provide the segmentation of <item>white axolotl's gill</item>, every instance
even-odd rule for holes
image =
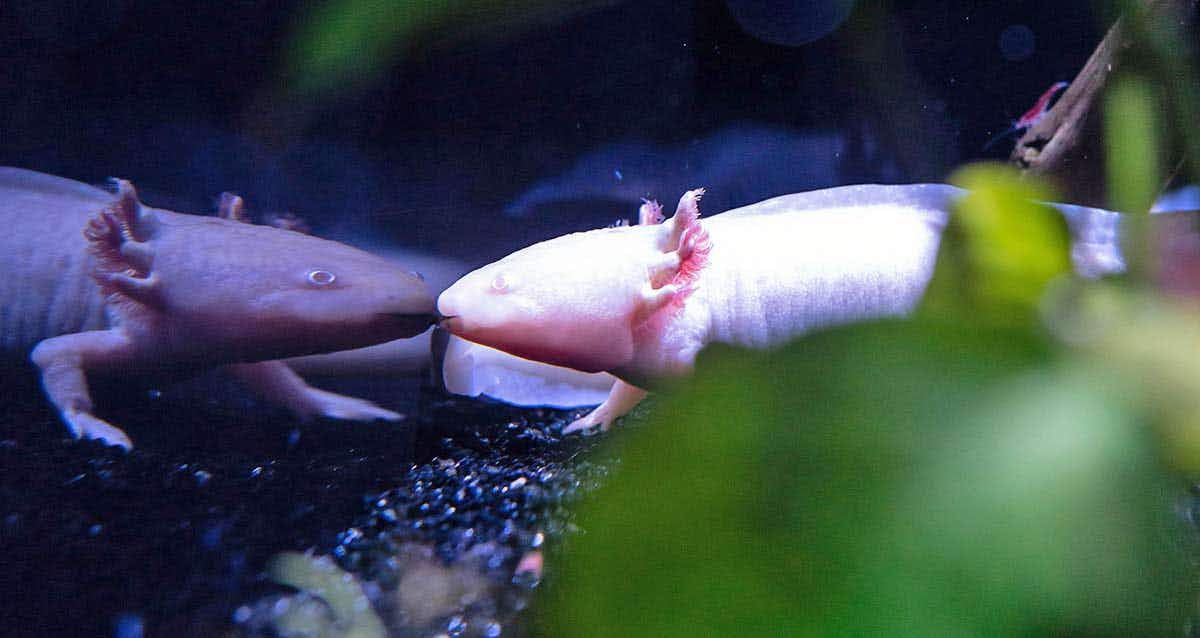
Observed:
[[[567,427],[566,432],[607,425],[638,403],[659,378],[688,374],[700,349],[713,342],[766,348],[815,329],[862,320],[906,315],[918,304],[929,281],[951,204],[963,191],[945,184],[849,186],[782,196],[701,220],[698,214],[702,188],[684,194],[673,217],[663,222],[656,203],[648,202],[641,208],[641,224],[575,233],[534,244],[466,275],[439,296],[438,307],[444,328],[463,338],[525,358],[589,372],[608,371],[620,379],[598,409]],[[1102,210],[1061,206],[1075,240],[1073,258],[1080,273],[1093,276],[1123,269],[1116,243],[1117,214]]]

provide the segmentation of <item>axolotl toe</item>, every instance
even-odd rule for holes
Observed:
[[[114,181],[115,193],[66,179],[15,168],[0,168],[0,219],[8,230],[0,241],[0,264],[8,275],[0,284],[0,345],[7,351],[28,352],[41,373],[43,388],[73,434],[127,447],[132,443],[122,430],[95,415],[87,381],[89,375],[180,374],[223,365],[265,397],[305,418],[318,415],[355,420],[396,419],[400,416],[364,400],[315,389],[277,359],[354,348],[419,334],[433,322],[434,302],[420,276],[381,258],[346,245],[287,230],[247,223],[240,197],[224,195],[219,217],[183,214],[144,206],[129,181]]]

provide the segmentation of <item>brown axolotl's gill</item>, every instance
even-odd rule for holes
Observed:
[[[0,168],[0,220],[6,231],[0,238],[0,264],[6,275],[0,283],[0,348],[28,354],[41,373],[43,388],[73,434],[129,448],[130,440],[120,429],[93,414],[87,381],[88,375],[180,375],[222,365],[263,396],[302,417],[323,416],[352,420],[399,419],[399,415],[361,399],[329,393],[309,385],[278,359],[354,348],[419,334],[433,322],[434,302],[420,276],[384,259],[343,244],[277,228],[246,223],[240,197],[223,195],[219,217],[184,214],[143,206],[130,182],[114,181],[115,193],[66,179],[15,168]]]

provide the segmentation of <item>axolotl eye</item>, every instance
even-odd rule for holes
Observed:
[[[505,293],[510,291],[513,287],[515,283],[515,278],[511,275],[504,273],[502,273],[495,276],[491,283],[492,290],[497,293]]]
[[[306,279],[311,285],[318,287],[325,287],[333,284],[336,280],[336,274],[326,270],[315,269],[307,272]]]
[[[496,277],[492,277],[492,292],[501,295],[509,293],[517,288],[518,281],[517,277],[510,272],[501,272]]]

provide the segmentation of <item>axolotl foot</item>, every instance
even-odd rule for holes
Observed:
[[[615,420],[632,410],[646,395],[646,391],[620,380],[617,380],[605,401],[591,412],[567,425],[563,430],[563,435],[589,430],[598,426],[603,431],[607,431]]]
[[[282,361],[267,361],[254,363],[226,365],[226,370],[243,381],[259,396],[271,402],[285,407],[298,417],[305,420],[316,417],[325,417],[346,420],[364,421],[381,420],[395,421],[403,419],[403,415],[383,408],[367,400],[333,393],[309,385]]]
[[[612,421],[615,420],[615,416],[600,414],[600,409],[596,408],[584,416],[577,419],[565,426],[562,432],[564,436],[570,434],[577,432],[585,432],[593,429],[599,426],[601,431],[607,431],[611,426]]]
[[[106,444],[119,447],[126,451],[130,450],[133,446],[131,439],[119,428],[87,412],[64,412],[60,415],[71,432],[76,438],[93,439],[100,441]]]
[[[302,417],[319,415],[325,417],[344,420],[363,421],[379,420],[396,421],[404,418],[402,414],[383,408],[367,400],[338,394],[310,386],[305,391],[305,396],[302,401],[308,412],[297,410],[298,415]]]

